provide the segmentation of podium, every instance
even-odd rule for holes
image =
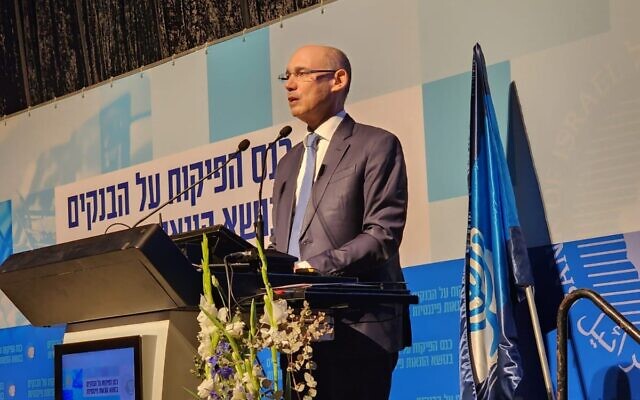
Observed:
[[[195,389],[200,382],[190,373],[198,346],[197,339],[198,325],[196,319],[201,288],[201,273],[189,262],[159,225],[148,225],[11,255],[0,267],[0,288],[34,326],[68,325],[62,343],[73,343],[129,336],[142,336],[142,399],[151,400],[186,398],[184,388]]]
[[[216,263],[225,262],[228,255],[234,252],[252,252],[253,246],[225,228],[218,226],[170,238],[158,224],[139,227],[11,255],[0,267],[0,288],[34,326],[67,325],[62,345],[133,336],[141,336],[142,396],[144,400],[177,399],[189,397],[184,388],[194,390],[200,382],[190,372],[198,348],[197,335],[199,327],[196,319],[202,283],[202,276],[197,265],[201,256],[199,246],[203,233],[209,237],[210,254],[218,280],[224,285],[224,269],[215,269]],[[305,276],[291,274],[294,257],[281,253],[268,253],[269,280],[274,287],[280,287],[275,294],[295,304],[307,300],[314,308],[338,310],[384,303],[405,305],[418,303],[418,297],[411,294],[403,283],[359,283],[355,277]],[[230,289],[240,298],[251,299],[264,291],[253,253],[248,260],[240,260]],[[62,384],[56,380],[56,391]]]

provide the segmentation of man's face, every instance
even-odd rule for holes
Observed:
[[[287,66],[287,71],[292,75],[285,84],[288,102],[292,115],[314,128],[322,122],[333,115],[337,95],[332,89],[334,78],[334,73],[328,72],[313,73],[297,79],[293,74],[300,71],[319,70],[328,70],[332,69],[326,53],[321,47],[303,47],[294,53]]]

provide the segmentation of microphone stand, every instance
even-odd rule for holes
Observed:
[[[256,240],[262,249],[264,249],[264,225],[262,207],[262,194],[263,186],[266,176],[266,162],[269,149],[278,141],[288,136],[292,131],[292,127],[287,125],[280,130],[278,135],[275,140],[274,140],[268,144],[263,155],[262,164],[261,176],[258,195],[258,211],[254,225]]]
[[[144,221],[181,196],[188,191],[194,188],[205,180],[209,178],[214,174],[222,169],[228,165],[232,159],[236,158],[240,153],[248,148],[251,142],[247,139],[243,139],[239,144],[235,152],[220,166],[216,168],[204,176],[196,182],[188,186],[188,187],[169,199],[151,212],[136,222],[131,228],[135,228]]]

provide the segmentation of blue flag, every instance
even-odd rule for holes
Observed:
[[[521,293],[514,292],[516,286],[533,285],[526,245],[519,224],[511,181],[501,141],[488,83],[485,61],[480,46],[475,44],[473,61],[470,126],[469,203],[469,219],[467,235],[467,249],[461,298],[460,363],[461,399],[512,399],[522,378],[522,368],[512,307],[512,299]]]

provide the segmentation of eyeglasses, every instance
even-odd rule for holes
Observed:
[[[287,82],[291,77],[295,80],[309,82],[315,80],[314,76],[311,74],[320,73],[334,73],[338,70],[318,69],[313,70],[300,70],[293,72],[285,72],[278,75],[277,79],[283,82]]]

